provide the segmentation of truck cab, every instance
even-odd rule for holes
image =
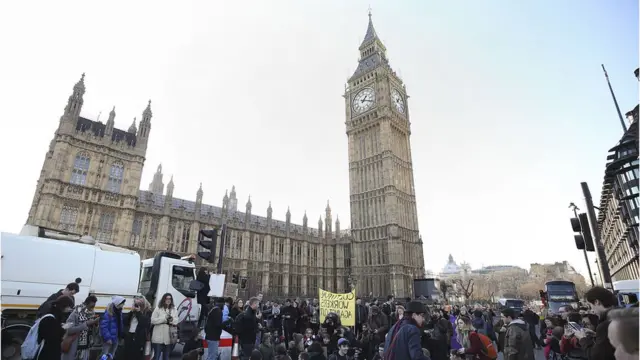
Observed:
[[[179,316],[179,327],[181,334],[190,331],[193,327],[197,325],[200,313],[200,306],[196,300],[196,291],[191,289],[191,282],[196,279],[196,271],[193,256],[185,257],[169,252],[160,252],[150,259],[141,260],[141,266],[138,292],[148,300],[152,307],[157,307],[161,299],[165,293],[171,294]]]
[[[638,302],[638,299],[640,295],[640,282],[637,280],[622,280],[613,282],[614,293],[618,301],[618,305],[621,306],[628,307]]]

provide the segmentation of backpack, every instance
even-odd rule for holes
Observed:
[[[491,339],[485,335],[476,331],[476,333],[480,339],[484,347],[483,352],[484,355],[491,359],[497,359],[498,357],[497,351]]]
[[[242,332],[242,330],[244,319],[244,312],[240,312],[233,321],[232,327],[234,334],[238,334],[238,333]]]
[[[42,348],[44,344],[44,339],[38,344],[39,327],[41,320],[47,317],[55,317],[51,314],[45,314],[45,315],[35,321],[35,322],[29,331],[24,341],[21,346],[21,357],[26,360],[31,359],[36,359],[39,355]]]

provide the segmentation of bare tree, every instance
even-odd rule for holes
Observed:
[[[459,278],[454,280],[454,283],[458,285],[462,292],[466,300],[469,300],[473,294],[474,290],[474,284],[475,282],[473,278],[467,278],[463,279]]]
[[[445,303],[449,302],[448,301],[448,294],[450,286],[446,281],[447,280],[440,280],[439,285],[441,293],[442,292]]]
[[[487,300],[492,301],[495,295],[499,292],[500,288],[499,282],[497,280],[494,276],[490,276],[487,280],[486,286],[486,290]]]

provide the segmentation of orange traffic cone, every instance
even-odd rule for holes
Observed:
[[[232,349],[231,358],[233,360],[239,360],[240,358],[239,350],[238,337],[236,336],[235,335]]]

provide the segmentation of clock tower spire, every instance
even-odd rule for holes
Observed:
[[[352,231],[356,244],[354,274],[358,279],[358,287],[363,286],[361,292],[396,296],[401,297],[412,296],[413,279],[425,276],[422,242],[419,234],[410,141],[410,125],[406,90],[402,81],[391,67],[386,54],[386,48],[380,39],[374,27],[370,11],[366,35],[359,47],[360,56],[357,69],[349,79],[345,93],[346,119],[346,130],[349,145],[350,199]]]

